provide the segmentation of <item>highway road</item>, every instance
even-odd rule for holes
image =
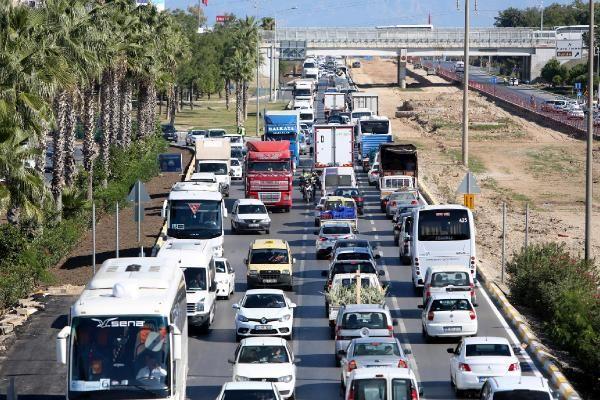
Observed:
[[[297,399],[339,399],[340,371],[334,364],[334,342],[329,337],[329,329],[324,307],[322,270],[327,268],[327,261],[315,260],[313,205],[302,202],[300,192],[296,189],[294,193],[294,204],[290,213],[272,213],[271,236],[288,240],[297,261],[294,274],[294,292],[289,294],[296,305],[293,350],[299,359],[296,392]],[[365,174],[360,173],[358,178],[366,199],[366,214],[359,219],[359,235],[377,244],[382,256],[379,262],[386,273],[385,279],[391,283],[387,302],[396,321],[395,333],[405,347],[411,350],[410,362],[424,388],[425,399],[455,399],[449,380],[449,357],[446,348],[455,346],[456,340],[447,340],[433,344],[425,343],[421,333],[420,310],[417,306],[421,301],[412,288],[409,266],[400,266],[397,248],[393,243],[391,224],[379,210],[377,190],[368,186]],[[246,287],[244,259],[249,245],[255,238],[267,236],[250,234],[233,235],[227,228],[224,253],[236,270],[236,292],[232,299],[218,302],[216,318],[210,332],[204,335],[190,331],[188,397],[192,399],[213,399],[218,393],[220,386],[232,378],[232,369],[226,359],[232,358],[237,345],[235,341],[233,304],[239,301]],[[53,362],[55,335],[65,323],[69,305],[74,298],[50,298],[46,311],[37,316],[19,333],[17,342],[0,363],[0,390],[5,393],[7,377],[16,375],[19,395],[27,395],[27,400],[61,398],[64,393],[64,380],[65,368]],[[477,310],[479,325],[479,335],[502,336],[517,344],[516,339],[485,293],[478,288],[479,306]],[[232,185],[231,197],[227,201],[229,208],[236,198],[243,197],[243,184],[237,182]],[[532,374],[531,361],[523,354],[521,358],[523,371]],[[307,165],[311,161],[304,159],[301,165]]]

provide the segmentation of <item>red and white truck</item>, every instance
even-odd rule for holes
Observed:
[[[290,143],[286,140],[279,141],[248,141],[246,144],[248,151],[245,163],[245,197],[259,199],[268,207],[281,208],[288,213],[292,205],[292,187],[293,177],[291,153],[289,149]]]
[[[330,166],[349,167],[353,166],[353,156],[354,142],[353,125],[326,124],[328,125],[316,125],[313,127],[314,135],[314,168],[319,169]]]

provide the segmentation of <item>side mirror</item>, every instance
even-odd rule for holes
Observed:
[[[56,343],[56,360],[58,363],[66,365],[67,363],[67,348],[68,340],[70,336],[71,328],[70,326],[64,326],[61,330],[57,336]]]
[[[322,271],[321,272],[321,276],[323,277],[327,277],[328,273],[329,272],[324,270]]]
[[[473,303],[474,308],[475,307],[479,307],[479,304],[477,303]]]
[[[298,364],[298,363],[302,362],[302,359],[297,357],[295,358],[294,358],[293,362],[294,364]]]
[[[344,356],[348,355],[347,354],[346,350],[342,350],[344,349],[338,351],[338,355],[343,357]]]
[[[298,306],[294,303],[290,303],[289,308],[293,309],[297,307]]]
[[[232,365],[236,364],[235,363],[235,361],[231,359],[228,359],[227,362]]]
[[[167,216],[167,209],[168,201],[166,200],[164,200],[162,207],[161,214],[161,218],[165,219]]]
[[[176,360],[181,360],[182,356],[182,341],[181,332],[177,326],[171,323],[170,328],[173,335],[173,359]]]
[[[424,305],[422,304],[420,304],[416,306],[420,309],[424,309]]]
[[[379,276],[385,276],[385,271],[383,270],[379,270],[378,273]]]
[[[246,257],[244,260],[244,264],[248,265],[248,260]]]
[[[236,309],[236,310],[240,309],[240,307],[238,303],[236,303],[232,305],[232,309]]]
[[[409,355],[413,353],[412,352],[411,350],[407,348],[403,348],[403,351],[405,355]]]
[[[455,354],[454,353],[455,350],[452,348],[447,348],[447,353],[451,354]]]

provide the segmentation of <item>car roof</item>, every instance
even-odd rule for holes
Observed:
[[[361,337],[352,339],[353,344],[354,343],[369,343],[373,342],[382,343],[398,343],[398,340],[394,337]]]
[[[371,254],[370,250],[366,247],[341,247],[336,250],[337,254],[358,253],[368,254],[370,255]]]
[[[269,382],[249,381],[243,382],[228,382],[223,385],[223,389],[226,390],[273,390],[273,383]]]
[[[251,245],[251,249],[287,249],[288,247],[286,241],[281,239],[256,239]]]
[[[481,337],[477,336],[475,337],[467,337],[463,338],[463,342],[466,344],[505,344],[510,346],[510,342],[506,338],[502,337],[491,337],[483,336]]]
[[[389,311],[389,309],[385,303],[381,304],[352,304],[344,305],[344,312],[370,311],[380,311],[385,312]]]
[[[540,391],[549,392],[549,387],[548,382],[544,377],[521,375],[523,376],[511,376],[495,377],[487,378],[494,383],[496,387],[496,391],[508,391],[516,389],[538,390]]]
[[[338,226],[349,226],[351,225],[350,222],[346,221],[326,220],[325,220],[321,222],[321,227]]]
[[[431,295],[432,300],[443,299],[465,299],[470,301],[471,297],[471,296],[470,292],[435,292],[431,293]]]
[[[236,201],[238,204],[239,205],[264,205],[264,204],[261,200],[257,199],[250,199],[244,198],[246,199],[239,199]]]
[[[351,379],[362,379],[375,378],[379,375],[383,375],[380,377],[390,378],[394,378],[415,379],[415,376],[411,369],[407,368],[387,367],[377,367],[373,368],[358,368],[353,370],[351,374]]]
[[[252,337],[246,338],[241,341],[241,346],[252,346],[273,345],[284,345],[287,343],[285,339],[278,337],[270,337],[262,336],[264,337],[257,336],[259,337]]]
[[[254,294],[279,294],[284,295],[284,294],[283,290],[279,289],[263,288],[265,289],[253,289],[247,290],[245,294],[247,295]]]

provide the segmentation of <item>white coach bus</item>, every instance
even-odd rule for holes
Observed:
[[[187,340],[186,287],[182,270],[169,260],[149,258],[123,258],[107,260],[88,284],[79,298],[70,308],[69,325],[61,330],[57,338],[57,362],[67,365],[67,399],[170,399],[184,400],[187,374]]]

